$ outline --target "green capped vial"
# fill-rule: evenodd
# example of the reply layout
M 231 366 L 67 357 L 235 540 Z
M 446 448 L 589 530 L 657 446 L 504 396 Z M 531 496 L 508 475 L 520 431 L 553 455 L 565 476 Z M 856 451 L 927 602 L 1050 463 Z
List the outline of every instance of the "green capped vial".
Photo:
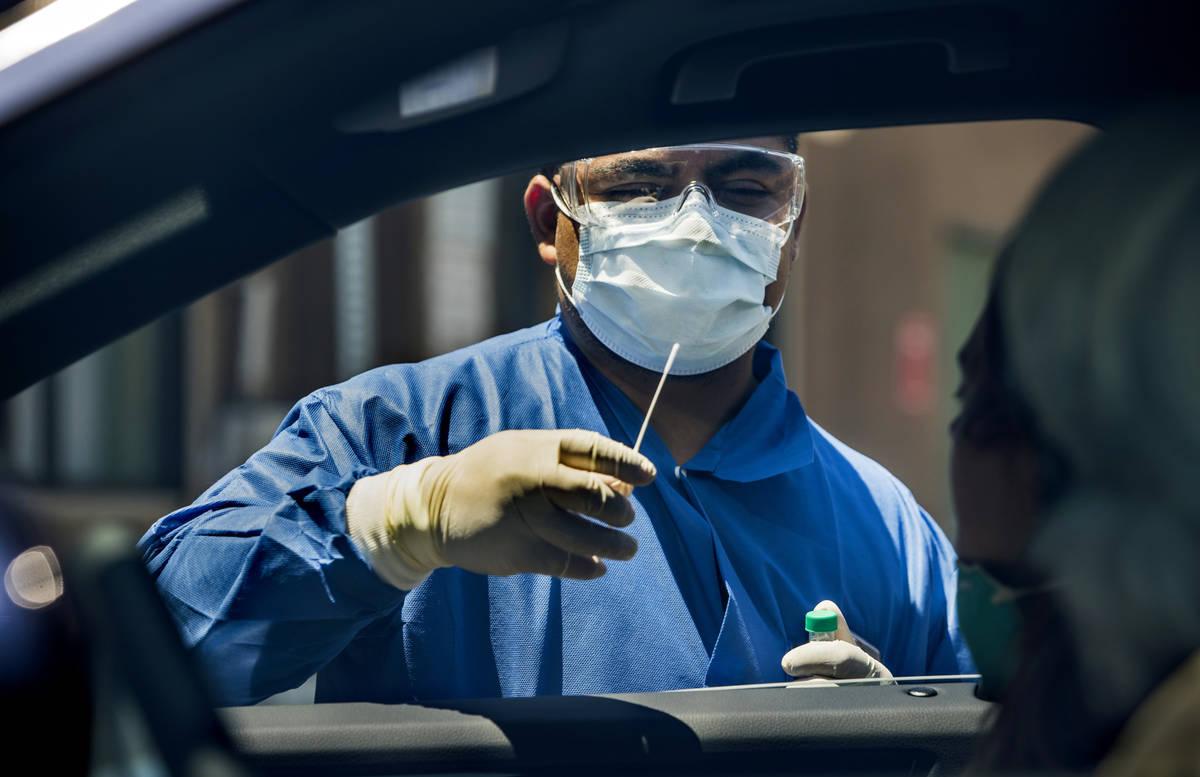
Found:
M 837 613 L 829 610 L 814 610 L 808 612 L 805 617 L 805 625 L 808 632 L 808 638 L 810 642 L 821 641 L 836 641 L 836 632 L 838 625 Z

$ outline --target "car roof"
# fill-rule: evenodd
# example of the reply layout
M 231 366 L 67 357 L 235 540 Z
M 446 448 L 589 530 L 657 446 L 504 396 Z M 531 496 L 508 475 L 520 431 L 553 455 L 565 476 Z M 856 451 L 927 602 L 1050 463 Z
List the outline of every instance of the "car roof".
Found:
M 660 144 L 811 130 L 1008 118 L 1063 118 L 1099 124 L 1149 98 L 1196 92 L 1197 55 L 1175 3 L 894 0 L 707 2 L 660 0 L 625 2 L 496 0 L 479 4 L 198 0 L 184 5 L 137 2 L 0 70 L 0 347 L 7 358 L 0 389 L 5 397 L 140 325 L 396 202 L 480 179 L 586 155 Z

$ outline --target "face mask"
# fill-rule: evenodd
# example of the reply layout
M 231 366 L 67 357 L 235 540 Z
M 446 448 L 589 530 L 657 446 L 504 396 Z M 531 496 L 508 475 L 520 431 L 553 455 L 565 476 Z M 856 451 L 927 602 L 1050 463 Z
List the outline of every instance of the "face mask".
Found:
M 572 291 L 567 292 L 559 275 L 559 285 L 593 335 L 621 358 L 647 369 L 661 372 L 674 342 L 681 344 L 672 374 L 697 375 L 725 366 L 754 346 L 763 337 L 775 312 L 762 303 L 766 285 L 775 279 L 787 232 L 767 222 L 713 204 L 702 189 L 694 189 L 668 200 L 646 205 L 619 204 L 621 223 L 607 226 L 580 226 L 580 258 Z M 609 203 L 593 203 L 591 208 L 602 212 Z
M 1019 656 L 1022 619 L 1016 601 L 1023 593 L 1004 586 L 980 566 L 973 564 L 960 564 L 958 575 L 957 610 L 959 625 L 980 675 L 979 697 L 990 700 L 999 700 L 1015 674 Z

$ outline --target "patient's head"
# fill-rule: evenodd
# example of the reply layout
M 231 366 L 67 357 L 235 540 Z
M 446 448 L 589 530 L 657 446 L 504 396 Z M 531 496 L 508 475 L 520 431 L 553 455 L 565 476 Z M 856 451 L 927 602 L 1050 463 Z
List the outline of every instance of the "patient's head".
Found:
M 1060 636 L 1078 664 L 1082 692 L 1076 712 L 1099 731 L 1119 724 L 1155 684 L 1200 646 L 1200 568 L 1194 557 L 1200 542 L 1200 179 L 1200 113 L 1175 107 L 1145 112 L 1091 141 L 1062 167 L 1039 195 L 998 262 L 987 308 L 962 355 L 964 414 L 955 425 L 955 502 L 960 513 L 960 553 L 1033 567 L 1054 589 L 1054 606 L 1061 611 Z M 1138 629 L 1123 628 L 1120 613 L 1137 613 Z

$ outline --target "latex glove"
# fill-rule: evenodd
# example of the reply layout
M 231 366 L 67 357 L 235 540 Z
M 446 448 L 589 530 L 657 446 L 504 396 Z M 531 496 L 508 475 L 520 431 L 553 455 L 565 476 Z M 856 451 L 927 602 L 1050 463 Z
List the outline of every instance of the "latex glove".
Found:
M 793 677 L 804 677 L 813 676 L 834 679 L 848 679 L 867 678 L 892 679 L 892 674 L 883 663 L 862 648 L 850 630 L 840 609 L 833 601 L 825 600 L 812 609 L 829 610 L 837 613 L 838 625 L 835 641 L 809 642 L 794 648 L 783 656 L 782 665 L 785 672 Z
M 395 586 L 409 591 L 437 567 L 454 566 L 482 574 L 499 575 L 538 573 L 577 579 L 594 579 L 607 571 L 600 557 L 627 561 L 637 551 L 634 538 L 611 527 L 627 527 L 635 517 L 628 497 L 634 485 L 649 484 L 657 474 L 653 463 L 630 448 L 595 432 L 575 429 L 504 431 L 490 436 L 453 455 L 428 458 L 356 481 L 347 498 L 346 513 L 350 537 L 367 553 L 377 574 Z

